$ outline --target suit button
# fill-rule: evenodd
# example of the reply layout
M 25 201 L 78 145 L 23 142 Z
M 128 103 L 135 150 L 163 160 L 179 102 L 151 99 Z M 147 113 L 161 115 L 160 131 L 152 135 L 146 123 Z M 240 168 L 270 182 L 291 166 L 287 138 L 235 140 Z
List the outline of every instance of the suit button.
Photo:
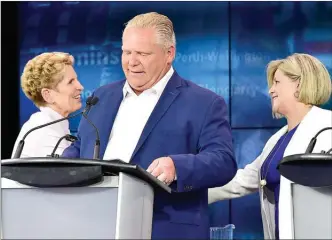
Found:
M 192 189 L 192 186 L 184 186 L 184 190 L 188 191 Z

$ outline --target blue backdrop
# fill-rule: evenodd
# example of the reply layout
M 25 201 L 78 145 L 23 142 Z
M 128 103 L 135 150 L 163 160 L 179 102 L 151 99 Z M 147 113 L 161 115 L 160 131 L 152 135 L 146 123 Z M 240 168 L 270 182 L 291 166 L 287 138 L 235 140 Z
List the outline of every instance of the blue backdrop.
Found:
M 259 154 L 268 138 L 284 124 L 285 120 L 273 120 L 266 80 L 266 65 L 271 60 L 285 57 L 295 52 L 311 53 L 325 63 L 331 73 L 332 67 L 332 4 L 327 2 L 157 2 L 28 2 L 20 4 L 20 45 L 20 74 L 27 61 L 36 55 L 46 51 L 62 51 L 71 53 L 76 59 L 75 67 L 80 81 L 84 86 L 83 101 L 99 86 L 124 78 L 121 66 L 121 37 L 124 23 L 137 14 L 154 11 L 165 14 L 173 21 L 177 40 L 177 52 L 174 66 L 181 76 L 217 93 L 225 98 L 229 108 L 230 120 L 233 132 L 236 157 L 239 167 L 243 167 L 254 160 Z M 232 222 L 236 227 L 234 237 L 240 239 L 251 239 L 263 238 L 258 195 L 254 194 L 247 197 L 216 203 L 210 206 L 211 226 L 221 226 Z M 22 125 L 37 108 L 20 92 L 20 124 Z M 76 133 L 79 118 L 70 122 L 71 132 Z M 331 100 L 324 108 L 332 108 Z

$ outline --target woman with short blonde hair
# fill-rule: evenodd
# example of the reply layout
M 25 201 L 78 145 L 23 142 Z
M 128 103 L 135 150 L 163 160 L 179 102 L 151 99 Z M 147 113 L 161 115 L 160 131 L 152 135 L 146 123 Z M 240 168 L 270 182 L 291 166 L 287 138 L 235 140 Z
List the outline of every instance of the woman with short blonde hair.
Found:
M 277 170 L 277 166 L 282 158 L 291 155 L 304 153 L 312 137 L 321 129 L 327 127 L 332 127 L 332 112 L 318 107 L 330 100 L 332 88 L 331 79 L 325 66 L 316 58 L 307 54 L 300 54 L 296 53 L 284 59 L 272 61 L 268 64 L 267 71 L 267 78 L 269 89 L 269 93 L 272 100 L 272 111 L 278 118 L 285 117 L 287 121 L 287 125 L 282 128 L 269 139 L 261 153 L 253 162 L 249 164 L 243 169 L 239 169 L 234 179 L 225 186 L 209 189 L 209 203 L 244 196 L 258 191 L 260 195 L 261 210 L 265 239 L 294 239 L 291 208 L 291 182 L 287 179 L 281 176 Z M 323 150 L 331 149 L 332 145 L 331 132 L 325 131 L 319 136 L 313 152 L 319 153 Z
M 267 77 L 269 89 L 273 86 L 275 73 L 278 69 L 293 82 L 297 82 L 299 85 L 297 89 L 294 94 L 298 101 L 304 104 L 309 105 L 313 105 L 317 106 L 321 105 L 325 103 L 330 99 L 331 95 L 331 81 L 330 76 L 325 66 L 316 58 L 310 55 L 306 54 L 297 54 L 297 53 L 290 56 L 285 59 L 272 61 L 268 64 L 267 71 Z M 283 117 L 279 115 L 278 118 Z
M 24 68 L 21 78 L 21 86 L 24 93 L 40 110 L 32 115 L 28 121 L 23 125 L 15 144 L 12 155 L 13 156 L 19 141 L 20 141 L 27 131 L 34 127 L 65 117 L 81 108 L 81 99 L 80 95 L 83 90 L 82 86 L 78 80 L 77 75 L 73 67 L 74 59 L 70 54 L 59 52 L 47 52 L 39 55 L 28 61 Z M 58 140 L 65 135 L 70 133 L 68 119 L 61 122 L 39 129 L 30 133 L 26 138 L 24 148 L 20 157 L 44 157 L 51 153 Z M 61 154 L 64 149 L 71 144 L 63 140 L 58 147 L 56 154 Z

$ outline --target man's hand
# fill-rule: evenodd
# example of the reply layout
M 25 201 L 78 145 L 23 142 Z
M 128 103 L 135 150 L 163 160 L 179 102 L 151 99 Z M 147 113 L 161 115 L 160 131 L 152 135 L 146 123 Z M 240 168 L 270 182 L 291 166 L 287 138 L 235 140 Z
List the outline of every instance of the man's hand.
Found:
M 150 165 L 147 170 L 147 172 L 151 173 L 154 176 L 161 181 L 168 185 L 169 185 L 174 181 L 176 172 L 175 169 L 175 167 L 173 161 L 170 157 L 160 157 L 162 158 L 155 159 Z

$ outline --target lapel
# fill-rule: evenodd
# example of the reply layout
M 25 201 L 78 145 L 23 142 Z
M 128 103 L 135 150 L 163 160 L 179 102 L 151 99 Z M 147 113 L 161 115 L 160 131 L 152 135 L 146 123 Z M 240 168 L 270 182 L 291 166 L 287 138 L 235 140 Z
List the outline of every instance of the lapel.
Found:
M 286 148 L 284 153 L 284 157 L 291 155 L 296 154 L 304 153 L 312 137 L 317 133 L 320 128 L 320 124 L 319 119 L 320 119 L 319 112 L 317 107 L 313 106 L 312 108 L 303 119 L 299 125 L 291 140 Z
M 150 116 L 143 130 L 135 149 L 131 157 L 131 161 L 137 153 L 142 146 L 149 135 L 156 125 L 166 112 L 176 98 L 179 94 L 180 92 L 179 88 L 181 87 L 183 83 L 181 77 L 174 70 L 174 72 L 168 83 L 165 88 L 160 98 Z
M 104 117 L 103 118 L 102 122 L 106 123 L 101 127 L 100 132 L 101 143 L 100 150 L 100 157 L 102 160 L 108 143 L 109 138 L 115 119 L 121 103 L 123 99 L 123 88 L 125 81 L 122 82 L 124 83 L 119 84 L 108 94 L 108 98 L 106 100 L 103 104 L 104 105 L 101 109 L 101 111 L 105 111 L 100 115 Z
M 319 108 L 313 106 L 311 110 L 308 113 L 303 119 L 299 125 L 288 145 L 284 153 L 284 157 L 295 154 L 302 153 L 304 152 L 309 143 L 311 138 L 316 134 L 320 127 L 320 125 L 316 119 L 320 116 L 319 112 Z M 287 130 L 287 125 L 283 126 L 273 137 L 269 143 L 265 152 L 262 158 L 263 160 L 262 165 L 269 153 L 273 148 L 282 135 L 286 134 Z M 319 127 L 312 127 L 316 125 Z

